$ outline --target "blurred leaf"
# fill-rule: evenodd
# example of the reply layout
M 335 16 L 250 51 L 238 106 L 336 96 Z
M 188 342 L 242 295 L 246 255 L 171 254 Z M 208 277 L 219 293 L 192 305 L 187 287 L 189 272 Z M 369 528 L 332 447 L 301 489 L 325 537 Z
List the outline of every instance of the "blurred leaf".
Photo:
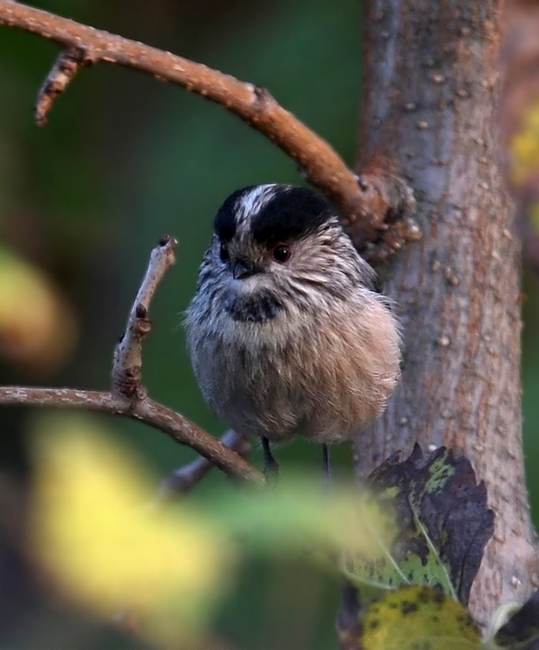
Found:
M 509 142 L 510 164 L 509 174 L 513 186 L 518 187 L 525 185 L 533 181 L 533 177 L 539 175 L 539 98 L 536 98 L 524 107 L 518 123 L 511 136 Z
M 33 506 L 32 539 L 34 552 L 44 567 L 53 574 L 68 593 L 96 612 L 108 618 L 127 608 L 142 618 L 141 633 L 151 640 L 166 644 L 178 638 L 187 639 L 206 623 L 214 600 L 228 582 L 234 558 L 233 546 L 223 544 L 223 535 L 206 520 L 184 507 L 177 510 L 173 518 L 169 512 L 151 513 L 140 508 L 150 500 L 153 490 L 143 467 L 131 458 L 127 450 L 116 446 L 86 419 L 50 418 L 47 431 L 36 437 L 34 453 L 36 463 L 35 498 Z
M 366 492 L 358 493 L 357 487 L 334 486 L 330 495 L 322 491 L 319 480 L 299 479 L 284 482 L 272 489 L 224 489 L 221 497 L 198 501 L 198 512 L 185 501 L 172 508 L 140 508 L 150 502 L 158 483 L 149 479 L 143 466 L 131 458 L 128 451 L 115 444 L 88 418 L 57 415 L 40 419 L 34 450 L 36 473 L 31 536 L 35 556 L 68 594 L 97 613 L 108 618 L 126 610 L 141 619 L 141 633 L 149 640 L 163 644 L 193 635 L 208 625 L 214 606 L 228 584 L 240 549 L 264 556 L 301 555 L 336 572 L 336 559 L 343 551 L 373 562 L 380 554 L 380 542 L 385 547 L 392 543 L 397 533 L 394 514 Z
M 498 113 L 506 178 L 517 207 L 518 225 L 525 255 L 535 270 L 539 272 L 539 233 L 537 217 L 539 202 L 539 42 L 537 35 L 539 28 L 539 5 L 527 0 L 514 0 L 506 3 L 504 19 L 504 42 L 503 53 L 504 79 Z
M 522 607 L 515 613 L 510 618 L 497 632 L 494 638 L 496 645 L 501 648 L 509 648 L 512 650 L 539 650 L 539 591 L 536 591 Z
M 350 558 L 345 565 L 346 575 L 357 585 L 365 584 L 384 589 L 392 589 L 408 584 L 416 584 L 442 588 L 444 593 L 467 604 L 472 583 L 481 563 L 484 547 L 493 532 L 494 513 L 487 508 L 486 490 L 483 483 L 477 485 L 474 471 L 469 461 L 442 447 L 429 454 L 424 454 L 417 444 L 410 457 L 399 463 L 397 453 L 372 472 L 369 482 L 385 501 L 394 502 L 399 517 L 400 533 L 394 545 L 386 549 L 383 558 L 373 563 Z
M 329 495 L 316 478 L 297 476 L 291 480 L 283 477 L 272 489 L 236 492 L 213 507 L 215 517 L 235 535 L 244 537 L 252 547 L 266 554 L 288 554 L 292 551 L 304 553 L 306 549 L 313 552 L 316 559 L 322 559 L 325 563 L 330 559 L 332 571 L 337 571 L 335 557 L 342 553 L 354 553 L 366 560 L 374 561 L 380 557 L 380 544 L 387 546 L 392 544 L 398 532 L 392 506 L 381 506 L 380 501 L 367 491 L 359 491 L 357 487 L 334 484 Z
M 65 362 L 73 350 L 76 342 L 77 330 L 73 314 L 63 300 L 58 291 L 40 270 L 4 248 L 0 247 L 0 353 L 10 361 L 34 373 L 40 374 L 49 373 Z
M 539 60 L 539 45 L 536 36 L 539 25 L 539 7 L 525 0 L 512 0 L 507 6 L 505 21 L 503 59 L 506 70 L 500 104 L 499 121 L 506 148 L 505 154 L 506 174 L 512 190 L 518 197 L 525 187 L 537 186 L 539 178 L 539 97 L 537 90 L 539 78 L 537 64 Z
M 342 645 L 347 650 L 465 650 L 479 649 L 481 645 L 481 638 L 479 630 L 464 606 L 437 590 L 429 587 L 414 585 L 389 592 L 369 606 L 354 630 L 341 628 L 339 632 Z

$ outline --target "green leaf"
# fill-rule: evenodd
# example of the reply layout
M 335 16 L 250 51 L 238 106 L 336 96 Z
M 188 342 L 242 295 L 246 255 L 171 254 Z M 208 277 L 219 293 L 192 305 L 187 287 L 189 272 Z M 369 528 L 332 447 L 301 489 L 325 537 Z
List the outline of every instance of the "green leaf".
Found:
M 539 650 L 539 589 L 529 599 L 500 629 L 495 635 L 494 640 L 497 646 L 501 648 L 509 648 L 512 650 Z
M 478 628 L 463 605 L 448 597 L 438 590 L 423 586 L 414 585 L 388 592 L 371 604 L 361 617 L 357 619 L 355 625 L 342 626 L 342 618 L 339 627 L 339 635 L 342 646 L 347 650 L 477 650 L 481 647 L 481 636 Z
M 397 534 L 394 511 L 380 507 L 379 501 L 367 490 L 358 491 L 357 487 L 333 484 L 330 493 L 323 492 L 319 481 L 308 477 L 297 476 L 293 479 L 282 479 L 273 489 L 232 491 L 223 498 L 208 505 L 207 511 L 214 522 L 218 522 L 234 539 L 241 539 L 248 543 L 250 550 L 268 555 L 280 555 L 299 552 L 303 556 L 307 548 L 312 559 L 320 560 L 337 572 L 335 559 L 342 551 L 373 560 L 380 554 L 380 544 L 391 545 Z
M 344 570 L 347 577 L 362 588 L 366 585 L 380 589 L 393 589 L 409 584 L 418 584 L 439 588 L 447 595 L 467 604 L 471 587 L 481 562 L 484 548 L 493 531 L 494 513 L 487 508 L 486 490 L 483 483 L 477 484 L 474 471 L 469 461 L 442 447 L 426 455 L 417 444 L 409 458 L 400 463 L 398 454 L 394 455 L 373 471 L 369 478 L 369 484 L 379 491 L 382 500 L 392 502 L 396 508 L 401 531 L 391 548 L 384 548 L 383 557 L 375 562 L 367 562 L 351 555 L 344 561 Z

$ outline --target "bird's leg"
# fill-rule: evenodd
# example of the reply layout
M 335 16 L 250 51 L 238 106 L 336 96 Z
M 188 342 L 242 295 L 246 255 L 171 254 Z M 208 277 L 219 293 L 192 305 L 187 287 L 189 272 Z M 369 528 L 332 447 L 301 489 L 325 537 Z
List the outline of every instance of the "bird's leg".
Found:
M 330 458 L 329 451 L 329 446 L 326 444 L 322 444 L 323 461 L 324 481 L 327 487 L 329 487 L 331 478 Z
M 264 475 L 268 481 L 273 481 L 277 478 L 279 471 L 279 466 L 277 462 L 273 456 L 271 452 L 269 439 L 263 436 L 262 435 L 261 439 L 264 457 Z

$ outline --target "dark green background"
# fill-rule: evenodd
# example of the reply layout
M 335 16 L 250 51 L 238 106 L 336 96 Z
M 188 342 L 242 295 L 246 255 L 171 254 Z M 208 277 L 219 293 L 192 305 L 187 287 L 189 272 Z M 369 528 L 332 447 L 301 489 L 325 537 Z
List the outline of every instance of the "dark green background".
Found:
M 137 72 L 103 64 L 83 71 L 56 104 L 45 129 L 36 127 L 31 114 L 35 96 L 59 49 L 53 44 L 26 33 L 0 27 L 0 234 L 2 243 L 35 262 L 54 278 L 74 306 L 82 326 L 80 347 L 59 374 L 42 378 L 43 384 L 102 388 L 108 385 L 112 347 L 122 328 L 152 247 L 163 233 L 180 239 L 178 264 L 162 283 L 151 312 L 154 328 L 144 347 L 144 381 L 152 395 L 217 434 L 223 430 L 202 401 L 189 367 L 180 319 L 194 289 L 198 264 L 209 239 L 214 213 L 227 194 L 242 186 L 267 182 L 302 183 L 294 163 L 260 135 L 213 103 Z M 361 4 L 354 0 L 161 0 L 55 0 L 39 6 L 73 18 L 178 53 L 268 88 L 279 101 L 331 143 L 351 166 L 354 162 L 360 92 Z M 273 566 L 254 562 L 245 572 L 239 589 L 222 614 L 217 633 L 233 640 L 230 647 L 257 649 L 337 648 L 333 625 L 338 599 L 338 583 L 296 564 Z M 0 644 L 11 643 L 10 648 L 125 647 L 125 640 L 82 630 L 74 619 L 72 635 L 66 633 L 62 610 L 43 612 L 32 577 L 20 568 L 10 548 L 0 558 Z M 531 468 L 539 450 L 535 432 L 539 418 L 539 347 L 535 334 L 539 317 L 536 279 L 529 277 L 526 286 L 523 369 L 526 454 Z M 193 456 L 158 433 L 137 424 L 107 419 L 105 423 L 142 452 L 161 476 Z M 3 471 L 22 478 L 28 472 L 24 436 L 28 414 L 0 411 Z M 319 448 L 296 442 L 276 451 L 285 473 L 295 465 L 319 463 Z M 5 363 L 0 366 L 0 383 L 33 383 L 36 379 Z M 335 452 L 336 472 L 351 472 L 345 445 Z M 200 490 L 218 489 L 224 479 L 216 473 Z M 539 493 L 539 478 L 531 471 L 532 502 Z

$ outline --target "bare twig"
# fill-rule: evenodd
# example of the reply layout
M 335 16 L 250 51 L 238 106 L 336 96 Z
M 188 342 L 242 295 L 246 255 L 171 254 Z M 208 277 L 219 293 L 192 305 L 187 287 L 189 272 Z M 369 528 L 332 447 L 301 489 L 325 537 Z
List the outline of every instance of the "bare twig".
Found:
M 204 457 L 199 457 L 190 463 L 176 470 L 162 481 L 160 490 L 155 502 L 162 502 L 187 493 L 199 482 L 206 476 L 214 465 Z M 251 448 L 250 442 L 244 437 L 232 430 L 230 430 L 221 437 L 220 442 L 236 452 L 245 459 Z
M 263 475 L 230 447 L 215 438 L 178 413 L 149 398 L 142 384 L 142 341 L 151 328 L 148 312 L 149 306 L 158 285 L 166 272 L 175 262 L 174 250 L 177 243 L 172 237 L 164 237 L 151 254 L 149 264 L 131 310 L 126 329 L 114 353 L 111 392 L 103 392 L 72 389 L 56 389 L 13 387 L 0 387 L 0 404 L 9 405 L 42 406 L 84 409 L 104 412 L 142 421 L 152 427 L 166 433 L 178 442 L 195 450 L 211 463 L 232 477 L 259 483 L 264 482 Z M 202 460 L 197 466 L 197 471 L 207 470 Z
M 166 236 L 162 239 L 157 247 L 152 250 L 147 270 L 130 312 L 125 332 L 121 338 L 115 350 L 112 373 L 112 383 L 113 391 L 117 391 L 127 397 L 133 399 L 141 399 L 146 395 L 141 383 L 142 373 L 142 342 L 151 329 L 151 322 L 148 317 L 149 307 L 154 294 L 158 286 L 168 269 L 175 264 L 175 249 L 178 243 L 174 238 Z
M 178 413 L 147 397 L 137 401 L 131 400 L 122 395 L 105 392 L 70 389 L 58 389 L 15 387 L 0 387 L 0 404 L 13 405 L 72 408 L 98 411 L 137 420 L 165 433 L 181 444 L 187 445 L 206 458 L 214 465 L 230 476 L 242 480 L 260 483 L 264 481 L 262 473 L 258 471 L 233 450 Z
M 276 102 L 266 90 L 249 83 L 245 83 L 206 66 L 134 41 L 80 24 L 65 18 L 9 0 L 0 0 L 0 24 L 20 28 L 53 40 L 67 47 L 84 48 L 87 60 L 96 63 L 102 61 L 132 67 L 181 86 L 220 104 L 263 133 L 279 146 L 304 169 L 310 181 L 322 188 L 342 206 L 348 206 L 348 212 L 359 215 L 363 212 L 361 194 L 354 175 L 332 148 Z
M 45 81 L 38 94 L 35 107 L 35 120 L 38 125 L 42 126 L 46 124 L 48 112 L 51 110 L 54 100 L 62 93 L 81 67 L 90 63 L 85 54 L 84 50 L 77 47 L 69 47 L 60 54 Z
M 348 231 L 358 248 L 363 249 L 367 244 L 384 238 L 386 216 L 399 211 L 400 204 L 393 205 L 379 199 L 392 196 L 392 192 L 364 192 L 358 184 L 356 177 L 328 143 L 323 140 L 277 103 L 266 89 L 244 82 L 206 66 L 134 41 L 80 24 L 71 20 L 9 0 L 0 0 L 0 24 L 22 29 L 53 40 L 70 49 L 75 48 L 83 53 L 84 63 L 108 62 L 134 68 L 151 74 L 160 79 L 174 83 L 219 104 L 262 133 L 300 165 L 305 177 L 337 205 L 346 221 Z M 47 99 L 45 114 L 53 97 L 51 93 Z M 387 177 L 382 175 L 377 185 L 383 184 Z M 408 240 L 404 230 L 399 239 Z

